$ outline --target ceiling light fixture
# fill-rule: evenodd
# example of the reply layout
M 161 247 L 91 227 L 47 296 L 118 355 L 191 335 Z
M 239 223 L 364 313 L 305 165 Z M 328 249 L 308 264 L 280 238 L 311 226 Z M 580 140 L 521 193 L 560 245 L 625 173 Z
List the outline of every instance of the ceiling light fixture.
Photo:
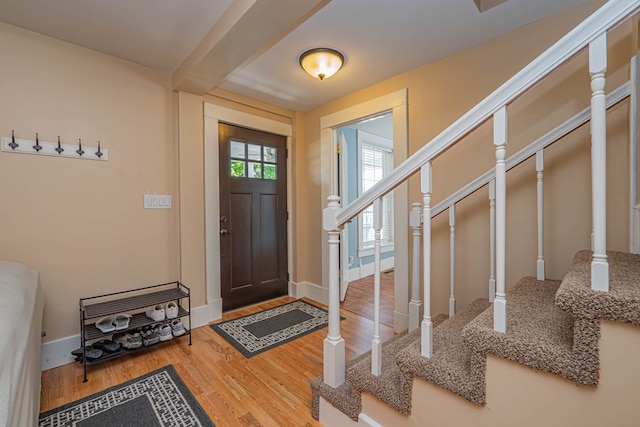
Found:
M 334 49 L 326 48 L 315 48 L 307 51 L 302 54 L 299 59 L 300 65 L 307 73 L 313 77 L 323 80 L 335 74 L 342 66 L 344 62 L 344 58 L 343 54 Z

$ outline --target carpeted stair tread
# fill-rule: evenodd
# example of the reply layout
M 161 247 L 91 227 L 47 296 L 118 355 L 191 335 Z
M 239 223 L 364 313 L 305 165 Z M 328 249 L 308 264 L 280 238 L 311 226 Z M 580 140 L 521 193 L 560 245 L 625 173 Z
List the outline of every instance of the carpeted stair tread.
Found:
M 631 323 L 635 325 L 640 325 L 640 255 L 621 252 L 607 251 L 610 275 L 609 282 L 610 288 L 609 292 L 591 291 L 591 265 L 592 253 L 589 249 L 578 252 L 575 256 L 556 296 L 556 304 L 564 310 L 572 313 L 574 317 L 591 318 L 597 318 Z
M 466 343 L 476 352 L 483 354 L 491 353 L 539 370 L 543 370 L 575 380 L 584 381 L 575 370 L 576 361 L 573 354 L 574 320 L 571 316 L 558 308 L 553 302 L 561 281 L 551 280 L 540 281 L 532 277 L 525 277 L 507 292 L 507 330 L 505 334 L 493 330 L 493 309 L 487 310 L 467 325 L 462 334 Z
M 353 420 L 357 420 L 361 409 L 361 394 L 351 381 L 352 377 L 363 378 L 373 377 L 375 382 L 379 384 L 371 374 L 371 350 L 346 363 L 347 374 L 345 383 L 336 389 L 330 387 L 323 383 L 323 377 L 321 376 L 312 381 L 312 414 L 315 419 L 319 419 L 319 398 L 322 397 Z M 396 386 L 382 386 L 384 396 L 393 395 L 398 396 L 399 390 L 395 388 L 398 384 L 399 371 L 395 365 L 395 354 L 412 340 L 419 339 L 419 335 L 415 336 L 416 330 L 413 335 L 404 332 L 383 343 L 383 368 L 384 382 L 388 381 Z M 449 317 L 445 314 L 440 314 L 433 319 L 434 328 Z
M 433 354 L 431 358 L 422 357 L 420 340 L 415 341 L 399 353 L 396 359 L 404 378 L 404 382 L 412 382 L 414 376 L 420 377 L 462 396 L 475 403 L 480 404 L 485 403 L 484 370 L 485 363 L 483 357 L 473 354 L 464 343 L 461 334 L 463 327 L 491 305 L 487 299 L 478 299 L 433 330 Z
M 401 373 L 395 359 L 398 352 L 407 347 L 413 342 L 420 341 L 420 328 L 410 333 L 402 334 L 383 344 L 382 353 L 382 367 L 380 376 L 376 376 L 371 373 L 371 351 L 367 352 L 365 357 L 347 370 L 347 379 L 357 390 L 369 392 L 401 413 L 406 414 L 410 413 L 411 388 L 407 395 L 402 382 Z M 446 314 L 440 314 L 431 321 L 435 328 L 449 318 Z

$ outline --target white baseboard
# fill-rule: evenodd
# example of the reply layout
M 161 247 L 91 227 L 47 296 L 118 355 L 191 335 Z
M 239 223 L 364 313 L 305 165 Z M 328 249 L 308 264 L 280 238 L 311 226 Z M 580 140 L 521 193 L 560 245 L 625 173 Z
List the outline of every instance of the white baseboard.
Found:
M 362 278 L 374 274 L 374 264 L 370 263 L 361 266 L 357 268 L 349 269 L 347 275 L 348 273 L 348 280 L 349 282 L 361 279 Z M 394 261 L 394 257 L 389 258 L 381 260 L 381 271 L 388 270 L 394 268 L 395 263 Z
M 294 298 L 301 298 L 305 297 L 326 305 L 328 305 L 328 289 L 326 289 L 321 286 L 308 282 L 301 282 L 297 283 L 293 282 L 290 282 L 290 290 L 289 295 Z
M 209 322 L 221 319 L 222 317 L 222 301 L 221 297 L 216 299 L 208 302 L 209 312 Z
M 383 425 L 377 422 L 372 418 L 364 413 L 360 413 L 358 416 L 358 420 L 366 426 L 369 427 L 383 427 Z
M 75 357 L 70 353 L 81 346 L 80 334 L 75 335 L 48 342 L 42 344 L 41 349 L 41 371 L 43 371 L 70 363 L 74 362 Z
M 394 330 L 396 333 L 400 333 L 408 329 L 409 323 L 409 315 L 406 313 L 402 313 L 394 310 L 393 316 L 394 326 Z
M 80 334 L 76 334 L 71 336 L 43 343 L 41 347 L 41 371 L 43 371 L 74 362 L 75 357 L 70 353 L 81 346 Z M 211 309 L 209 305 L 205 305 L 191 309 L 191 319 L 193 324 L 193 328 L 196 328 L 207 325 L 210 321 L 216 319 L 210 319 L 210 313 Z

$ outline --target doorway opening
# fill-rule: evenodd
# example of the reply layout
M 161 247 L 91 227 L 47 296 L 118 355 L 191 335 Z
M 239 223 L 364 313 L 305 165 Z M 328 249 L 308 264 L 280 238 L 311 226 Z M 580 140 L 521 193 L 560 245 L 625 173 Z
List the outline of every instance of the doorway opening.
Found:
M 346 206 L 390 173 L 393 168 L 393 116 L 390 111 L 338 127 L 335 140 L 341 146 L 337 151 L 337 187 L 343 206 Z M 341 307 L 373 321 L 374 249 L 373 207 L 369 207 L 345 226 L 341 239 Z M 393 192 L 383 198 L 382 206 L 381 261 L 381 323 L 393 328 L 394 294 L 394 205 Z

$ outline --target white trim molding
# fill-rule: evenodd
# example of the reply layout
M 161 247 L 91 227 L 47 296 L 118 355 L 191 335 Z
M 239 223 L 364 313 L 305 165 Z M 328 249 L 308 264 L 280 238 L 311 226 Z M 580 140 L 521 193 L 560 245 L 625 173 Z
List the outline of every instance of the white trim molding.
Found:
M 222 304 L 220 282 L 220 245 L 219 238 L 220 224 L 219 188 L 218 125 L 220 121 L 265 132 L 281 135 L 287 137 L 286 146 L 290 150 L 293 131 L 293 125 L 204 102 L 204 152 L 205 206 L 205 264 L 206 292 L 209 308 L 210 321 L 219 319 L 222 315 Z M 292 187 L 292 165 L 290 155 L 287 159 L 287 211 L 292 213 L 292 201 L 291 197 Z M 293 219 L 291 215 L 287 223 L 288 259 L 288 268 L 290 273 L 292 266 L 292 241 Z M 296 289 L 289 284 L 289 296 Z

